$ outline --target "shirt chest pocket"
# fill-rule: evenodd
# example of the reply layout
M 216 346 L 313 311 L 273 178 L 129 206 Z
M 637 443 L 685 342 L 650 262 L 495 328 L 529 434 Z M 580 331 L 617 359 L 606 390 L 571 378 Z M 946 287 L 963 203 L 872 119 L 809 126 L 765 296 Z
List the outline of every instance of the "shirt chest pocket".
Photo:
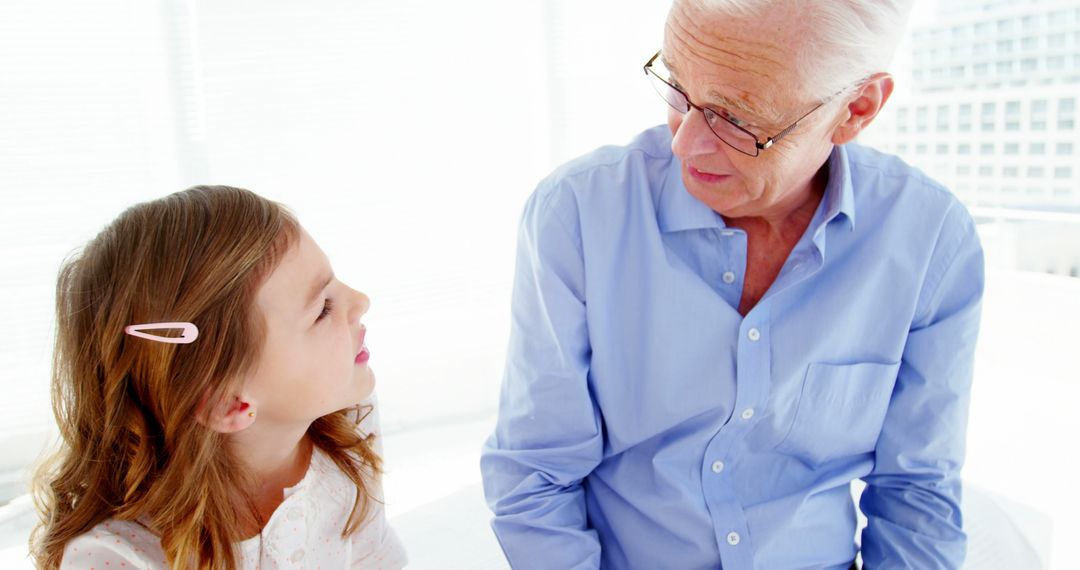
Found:
M 814 467 L 835 459 L 866 453 L 874 449 L 888 408 L 900 363 L 866 363 L 836 364 L 813 363 L 808 367 L 789 432 L 775 448 L 779 452 L 791 455 Z

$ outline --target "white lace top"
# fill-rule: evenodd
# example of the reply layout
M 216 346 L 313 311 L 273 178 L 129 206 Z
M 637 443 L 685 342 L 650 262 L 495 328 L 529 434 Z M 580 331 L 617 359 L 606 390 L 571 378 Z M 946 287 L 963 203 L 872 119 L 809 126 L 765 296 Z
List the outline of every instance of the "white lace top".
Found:
M 342 540 L 341 533 L 352 508 L 356 490 L 353 484 L 324 453 L 315 448 L 307 474 L 298 484 L 284 491 L 285 497 L 259 535 L 240 543 L 240 568 L 265 570 L 353 568 L 360 569 L 401 569 L 407 562 L 405 551 L 397 536 L 387 522 L 382 502 L 373 502 L 366 520 L 352 536 Z M 158 537 L 145 526 L 137 522 L 109 519 L 66 544 L 61 569 L 123 570 L 128 569 L 163 569 L 167 567 Z M 376 488 L 372 494 L 381 499 L 381 488 Z

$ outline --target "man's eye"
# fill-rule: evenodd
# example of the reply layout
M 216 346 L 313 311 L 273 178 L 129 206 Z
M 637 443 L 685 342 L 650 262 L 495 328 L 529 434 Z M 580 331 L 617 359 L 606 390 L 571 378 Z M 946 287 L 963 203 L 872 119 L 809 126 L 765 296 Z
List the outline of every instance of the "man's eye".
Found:
M 332 303 L 331 299 L 327 299 L 324 301 L 324 305 L 317 318 L 316 322 L 320 321 L 331 313 L 332 309 Z
M 744 126 L 745 122 L 731 114 L 731 113 L 723 109 L 717 112 L 717 114 L 722 117 L 729 122 L 735 125 L 740 126 Z

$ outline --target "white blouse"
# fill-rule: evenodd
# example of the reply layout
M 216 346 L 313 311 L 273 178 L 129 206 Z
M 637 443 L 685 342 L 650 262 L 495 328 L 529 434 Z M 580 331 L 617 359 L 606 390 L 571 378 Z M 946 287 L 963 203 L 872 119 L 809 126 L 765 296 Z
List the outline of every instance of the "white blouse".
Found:
M 368 516 L 358 530 L 345 540 L 340 536 L 352 508 L 356 492 L 355 486 L 321 450 L 315 448 L 308 471 L 298 484 L 284 491 L 285 499 L 275 511 L 259 535 L 241 542 L 239 568 L 264 570 L 307 569 L 311 568 L 334 569 L 344 568 L 397 570 L 405 566 L 407 559 L 403 545 L 385 519 L 381 488 L 376 487 L 371 494 L 380 500 L 371 502 Z M 168 568 L 158 536 L 138 522 L 109 519 L 66 544 L 61 569 L 120 570 L 128 568 L 153 570 Z

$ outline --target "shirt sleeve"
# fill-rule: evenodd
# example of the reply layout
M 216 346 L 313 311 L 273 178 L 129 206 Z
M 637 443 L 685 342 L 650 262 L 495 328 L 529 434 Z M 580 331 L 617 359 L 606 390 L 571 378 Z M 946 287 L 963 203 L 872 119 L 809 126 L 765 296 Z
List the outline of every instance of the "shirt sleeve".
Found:
M 588 526 L 582 480 L 599 464 L 603 454 L 601 418 L 587 385 L 591 351 L 588 338 L 585 305 L 585 279 L 577 210 L 571 193 L 547 193 L 542 185 L 527 203 L 520 225 L 513 290 L 511 331 L 496 428 L 484 447 L 481 462 L 486 499 L 495 516 L 491 525 L 512 568 L 599 568 L 600 546 L 596 533 Z
M 962 528 L 960 468 L 963 464 L 974 356 L 984 285 L 983 253 L 973 223 L 962 206 L 954 202 L 943 226 L 927 272 L 903 355 L 895 388 L 876 449 L 875 467 L 864 480 L 868 484 L 859 503 L 869 522 L 862 534 L 862 554 L 866 569 L 909 568 L 960 568 L 965 555 L 966 536 Z
M 160 560 L 155 563 L 151 560 L 152 554 L 131 543 L 124 535 L 106 530 L 99 526 L 69 541 L 65 547 L 60 566 L 61 570 L 84 570 L 110 568 L 151 569 L 164 567 L 164 559 Z
M 384 508 L 382 502 L 375 502 L 367 520 L 361 528 L 350 537 L 353 555 L 351 567 L 355 569 L 380 570 L 398 570 L 405 567 L 408 562 L 406 551 L 396 533 L 386 520 Z
M 370 511 L 361 527 L 350 537 L 352 553 L 352 568 L 357 569 L 386 570 L 395 570 L 405 567 L 408 561 L 405 549 L 398 536 L 385 517 L 384 497 L 381 481 L 376 481 L 371 493 L 375 500 L 371 504 Z M 374 450 L 381 458 L 383 451 L 380 416 L 377 396 L 373 393 L 369 398 L 360 404 L 361 420 L 358 426 L 360 433 L 365 435 L 374 434 Z

